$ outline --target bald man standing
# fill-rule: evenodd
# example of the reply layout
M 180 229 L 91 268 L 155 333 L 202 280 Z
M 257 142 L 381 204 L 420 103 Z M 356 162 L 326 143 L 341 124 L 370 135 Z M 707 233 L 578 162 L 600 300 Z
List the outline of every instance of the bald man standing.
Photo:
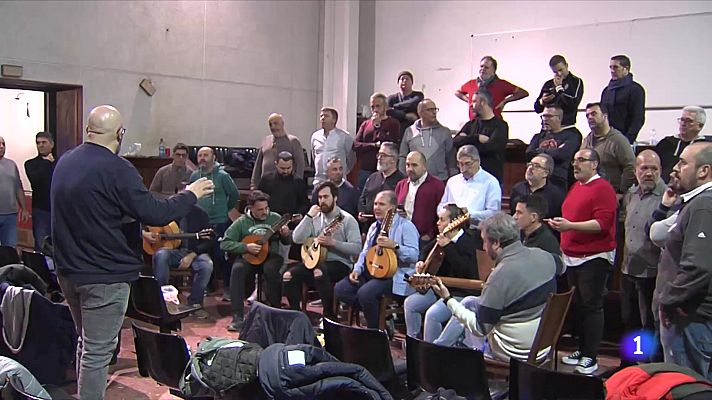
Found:
M 652 305 L 652 299 L 655 286 L 660 249 L 651 242 L 649 234 L 649 225 L 654 222 L 652 216 L 662 198 L 667 187 L 661 178 L 661 162 L 659 157 L 653 150 L 644 150 L 636 157 L 634 173 L 638 184 L 629 189 L 623 198 L 622 207 L 622 213 L 625 217 L 625 245 L 623 254 L 621 288 L 622 292 L 621 305 L 621 315 L 626 332 L 641 328 L 651 331 L 651 336 L 654 329 Z
M 303 178 L 305 163 L 302 146 L 299 140 L 296 136 L 287 133 L 284 127 L 284 120 L 282 115 L 273 112 L 268 118 L 268 124 L 271 134 L 266 136 L 263 140 L 259 148 L 252 175 L 250 186 L 252 191 L 258 188 L 260 180 L 263 176 L 271 172 L 277 173 L 276 164 L 279 153 L 286 151 L 292 154 L 294 158 L 294 176 L 298 178 Z
M 108 366 L 117 343 L 117 339 L 127 307 L 131 282 L 137 279 L 143 264 L 141 254 L 135 253 L 127 243 L 128 238 L 121 228 L 122 218 L 129 217 L 150 225 L 163 226 L 188 214 L 198 199 L 212 193 L 213 184 L 206 179 L 200 179 L 169 199 L 157 199 L 145 187 L 137 170 L 118 154 L 125 131 L 121 114 L 115 107 L 105 105 L 94 108 L 89 115 L 84 143 L 63 155 L 55 167 L 51 189 L 52 227 L 55 259 L 59 283 L 69 306 L 79 337 L 77 348 L 78 378 L 78 394 L 81 399 L 102 399 L 106 390 Z
M 14 161 L 5 157 L 6 145 L 4 138 L 0 136 L 0 244 L 6 246 L 15 246 L 17 243 L 17 218 L 18 212 L 25 209 L 25 205 L 24 192 L 17 166 Z

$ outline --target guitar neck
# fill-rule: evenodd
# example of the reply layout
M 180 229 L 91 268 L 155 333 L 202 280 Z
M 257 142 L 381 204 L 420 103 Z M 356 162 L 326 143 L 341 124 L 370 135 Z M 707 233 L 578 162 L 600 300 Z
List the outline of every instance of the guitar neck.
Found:
M 484 285 L 484 281 L 461 278 L 445 277 L 439 276 L 439 277 L 445 286 L 450 287 L 462 289 L 475 290 L 479 290 L 483 289 Z
M 182 233 L 178 234 L 159 234 L 160 239 L 169 239 L 167 240 L 174 239 L 199 239 L 199 237 L 197 233 Z

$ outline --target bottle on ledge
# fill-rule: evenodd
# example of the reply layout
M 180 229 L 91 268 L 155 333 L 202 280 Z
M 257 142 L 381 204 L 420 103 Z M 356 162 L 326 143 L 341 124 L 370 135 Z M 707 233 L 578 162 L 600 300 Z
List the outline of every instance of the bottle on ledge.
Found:
M 159 157 L 162 158 L 166 157 L 166 148 L 162 137 L 159 142 Z

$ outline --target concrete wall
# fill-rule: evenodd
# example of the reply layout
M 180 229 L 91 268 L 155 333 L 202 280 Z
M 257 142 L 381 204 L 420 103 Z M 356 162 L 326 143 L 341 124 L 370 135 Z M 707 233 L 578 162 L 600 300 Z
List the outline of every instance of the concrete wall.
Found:
M 308 145 L 308 137 L 317 127 L 320 98 L 320 29 L 323 3 L 319 1 L 246 1 L 224 2 L 202 1 L 70 1 L 64 2 L 39 1 L 35 2 L 0 2 L 0 62 L 24 66 L 24 79 L 79 84 L 84 88 L 84 119 L 93 106 L 106 103 L 116 105 L 124 114 L 127 130 L 124 143 L 142 142 L 142 155 L 157 154 L 158 139 L 162 137 L 169 146 L 180 140 L 190 144 L 211 144 L 229 146 L 255 146 L 268 131 L 266 119 L 270 112 L 284 113 L 287 129 Z M 137 86 L 143 78 L 150 78 L 158 91 L 150 98 Z

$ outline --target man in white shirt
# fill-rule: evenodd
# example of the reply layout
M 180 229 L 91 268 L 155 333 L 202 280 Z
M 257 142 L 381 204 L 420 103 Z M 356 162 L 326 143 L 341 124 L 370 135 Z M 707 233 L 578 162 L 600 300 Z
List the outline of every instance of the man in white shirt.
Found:
M 313 184 L 315 187 L 327 180 L 326 173 L 327 168 L 326 164 L 329 159 L 336 158 L 347 161 L 344 175 L 347 175 L 355 163 L 356 158 L 353 149 L 354 140 L 349 133 L 336 127 L 338 119 L 338 113 L 335 109 L 328 107 L 321 108 L 320 119 L 322 128 L 312 134 L 310 142 L 312 150 L 312 158 L 314 163 L 315 173 Z

